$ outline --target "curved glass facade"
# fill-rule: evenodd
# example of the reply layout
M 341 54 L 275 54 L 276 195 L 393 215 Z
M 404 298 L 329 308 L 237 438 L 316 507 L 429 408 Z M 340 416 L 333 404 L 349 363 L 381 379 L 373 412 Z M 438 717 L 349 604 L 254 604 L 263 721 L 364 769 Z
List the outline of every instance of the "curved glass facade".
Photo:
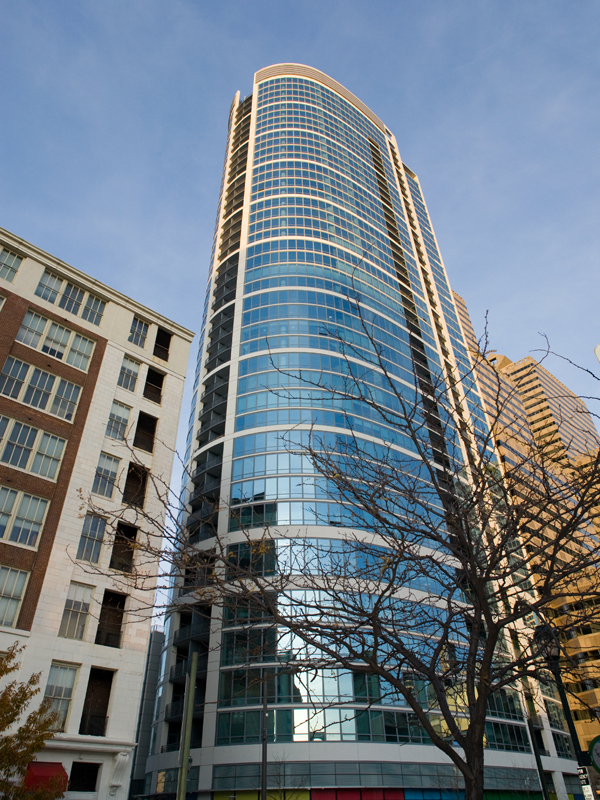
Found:
M 369 529 L 369 517 L 350 513 L 303 451 L 311 431 L 331 446 L 358 436 L 366 452 L 396 452 L 415 457 L 415 475 L 420 472 L 413 444 L 391 423 L 400 410 L 377 362 L 380 357 L 406 402 L 419 402 L 421 381 L 438 382 L 455 370 L 465 379 L 464 409 L 478 426 L 486 426 L 479 395 L 468 374 L 468 354 L 449 285 L 416 176 L 402 164 L 393 135 L 355 97 L 318 71 L 292 64 L 257 72 L 252 96 L 233 104 L 190 420 L 187 457 L 192 481 L 188 488 L 190 541 L 202 548 L 216 532 L 229 537 L 236 557 L 251 559 L 239 531 L 275 527 L 285 538 L 262 557 L 260 569 L 271 570 L 310 549 L 322 570 L 335 570 L 336 556 L 344 547 L 339 527 Z M 170 768 L 181 741 L 181 707 L 189 655 L 195 648 L 201 655 L 192 736 L 192 758 L 200 770 L 200 791 L 213 791 L 218 800 L 258 788 L 261 686 L 267 686 L 269 740 L 278 748 L 274 756 L 289 786 L 304 795 L 332 785 L 343 800 L 342 787 L 379 787 L 371 799 L 401 800 L 418 790 L 441 799 L 439 774 L 430 767 L 441 758 L 398 695 L 375 678 L 334 669 L 291 675 L 280 668 L 297 643 L 273 631 L 246 606 L 227 608 L 222 625 L 213 620 L 212 633 L 190 604 L 169 619 L 150 771 Z M 520 769 L 524 783 L 535 781 L 528 735 L 518 697 L 509 693 L 490 714 L 487 746 L 497 752 L 495 777 L 501 784 L 502 769 Z M 363 383 L 387 414 L 386 422 L 366 402 L 339 394 L 349 376 Z M 462 458 L 455 442 L 444 443 L 454 458 Z M 435 575 L 417 590 L 435 591 Z M 185 600 L 186 585 L 175 590 Z M 430 705 L 424 685 L 423 703 Z

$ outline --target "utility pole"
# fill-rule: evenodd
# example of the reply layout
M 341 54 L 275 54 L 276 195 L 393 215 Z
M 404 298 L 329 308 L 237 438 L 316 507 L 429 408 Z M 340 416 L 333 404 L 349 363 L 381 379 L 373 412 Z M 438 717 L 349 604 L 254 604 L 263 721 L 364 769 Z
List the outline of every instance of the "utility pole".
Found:
M 267 800 L 267 785 L 268 743 L 268 713 L 267 690 L 268 690 L 266 672 L 263 668 L 262 695 L 262 748 L 261 787 L 261 800 Z M 181 800 L 178 796 L 177 800 Z
M 194 651 L 191 656 L 191 664 L 190 669 L 186 676 L 186 685 L 184 699 L 184 715 L 182 723 L 183 736 L 180 749 L 180 758 L 176 800 L 185 800 L 189 767 L 189 759 L 192 727 L 195 698 L 198 655 L 197 651 Z
M 544 772 L 539 749 L 535 734 L 533 722 L 529 713 L 527 715 L 527 724 L 531 743 L 533 750 L 539 779 L 543 796 L 543 800 L 550 800 L 548 789 L 544 777 Z

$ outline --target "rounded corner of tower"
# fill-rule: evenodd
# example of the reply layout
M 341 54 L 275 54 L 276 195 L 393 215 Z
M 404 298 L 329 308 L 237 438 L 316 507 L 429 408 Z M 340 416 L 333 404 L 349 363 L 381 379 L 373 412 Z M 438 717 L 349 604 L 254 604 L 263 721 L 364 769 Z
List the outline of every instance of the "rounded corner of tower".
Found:
M 254 86 L 266 79 L 283 76 L 298 76 L 318 81 L 344 98 L 351 103 L 385 133 L 389 132 L 384 123 L 370 108 L 344 86 L 329 75 L 318 69 L 304 64 L 290 62 L 276 64 L 265 67 L 257 71 L 254 76 Z

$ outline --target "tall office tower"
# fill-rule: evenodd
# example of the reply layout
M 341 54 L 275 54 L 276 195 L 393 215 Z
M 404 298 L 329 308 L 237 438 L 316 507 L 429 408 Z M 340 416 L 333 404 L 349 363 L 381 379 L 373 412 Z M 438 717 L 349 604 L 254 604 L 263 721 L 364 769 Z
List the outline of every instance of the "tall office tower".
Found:
M 495 435 L 496 443 L 501 459 L 511 467 L 517 467 L 527 455 L 529 444 L 533 442 L 542 447 L 562 466 L 584 462 L 587 458 L 595 458 L 600 444 L 600 438 L 585 403 L 542 365 L 529 356 L 514 362 L 502 355 L 490 354 L 488 364 L 486 359 L 477 360 L 475 370 L 483 401 L 489 418 L 497 416 Z M 585 751 L 593 739 L 600 734 L 600 723 L 592 709 L 600 707 L 600 633 L 593 624 L 582 624 L 573 628 L 571 636 L 565 646 L 573 665 L 580 665 L 569 684 L 569 700 L 581 745 Z M 469 349 L 477 353 L 477 343 L 471 320 L 464 299 L 453 293 Z M 563 613 L 569 610 L 566 604 L 560 604 Z M 597 600 L 591 596 L 587 602 L 595 605 Z M 502 407 L 502 413 L 497 415 L 498 401 Z M 574 604 L 581 609 L 584 603 L 580 600 Z
M 280 64 L 256 72 L 251 96 L 233 101 L 195 381 L 186 457 L 191 477 L 188 524 L 191 544 L 209 548 L 216 529 L 235 548 L 247 535 L 260 538 L 265 526 L 284 539 L 305 537 L 332 548 L 353 531 L 340 529 L 340 507 L 313 477 L 315 468 L 302 449 L 310 431 L 343 447 L 352 430 L 366 449 L 376 444 L 402 449 L 402 438 L 362 402 L 348 403 L 330 390 L 346 373 L 347 362 L 372 364 L 374 345 L 365 334 L 357 299 L 395 380 L 414 391 L 416 379 L 435 384 L 434 374 L 462 376 L 453 400 L 475 426 L 485 426 L 482 403 L 473 380 L 463 334 L 417 176 L 402 163 L 394 137 L 377 116 L 341 85 L 317 70 L 297 64 Z M 161 666 L 151 755 L 147 763 L 146 794 L 160 795 L 176 788 L 180 761 L 185 676 L 194 650 L 199 656 L 188 789 L 219 800 L 256 797 L 260 779 L 260 685 L 277 667 L 277 657 L 266 650 L 258 664 L 253 649 L 264 628 L 232 613 L 220 625 L 216 608 L 210 633 L 201 609 L 193 608 L 194 580 L 174 588 L 179 610 L 170 616 Z M 281 682 L 267 690 L 271 730 L 269 752 L 271 786 L 301 800 L 387 800 L 443 796 L 440 787 L 453 784 L 448 759 L 424 741 L 416 725 L 409 731 L 407 709 L 387 706 L 356 717 L 365 704 L 349 673 L 316 671 L 306 689 Z M 539 784 L 523 718 L 496 720 L 490 729 L 486 779 L 488 789 L 529 791 Z M 313 711 L 335 698 L 357 713 L 324 727 Z M 573 775 L 573 762 L 559 758 L 552 739 L 546 769 Z M 308 387 L 299 372 L 317 384 Z M 386 728 L 377 728 L 385 712 Z
M 170 480 L 182 393 L 192 333 L 171 321 L 0 228 L 0 651 L 4 652 L 17 641 L 26 648 L 21 657 L 20 680 L 41 671 L 40 688 L 57 713 L 56 734 L 30 766 L 27 779 L 32 785 L 56 775 L 70 779 L 68 797 L 126 798 L 150 631 L 151 577 L 144 592 L 130 578 L 139 564 L 134 545 L 143 544 L 148 531 L 143 512 L 158 520 L 165 511 L 155 494 L 152 478 Z

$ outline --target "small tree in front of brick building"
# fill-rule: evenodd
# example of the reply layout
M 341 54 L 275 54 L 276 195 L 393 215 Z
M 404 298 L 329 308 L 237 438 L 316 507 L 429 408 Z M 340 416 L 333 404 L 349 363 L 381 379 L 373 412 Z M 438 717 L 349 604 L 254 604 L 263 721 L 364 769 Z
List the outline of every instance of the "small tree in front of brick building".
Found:
M 25 787 L 25 780 L 28 766 L 43 748 L 47 740 L 51 739 L 54 734 L 52 728 L 56 715 L 50 712 L 50 703 L 45 701 L 33 711 L 27 712 L 30 702 L 39 692 L 40 673 L 34 673 L 25 681 L 13 680 L 0 689 L 0 796 L 5 800 L 54 800 L 63 796 L 66 789 L 65 782 L 58 779 L 43 787 Z M 0 659 L 0 681 L 19 671 L 20 663 L 16 660 L 23 648 L 16 642 Z

